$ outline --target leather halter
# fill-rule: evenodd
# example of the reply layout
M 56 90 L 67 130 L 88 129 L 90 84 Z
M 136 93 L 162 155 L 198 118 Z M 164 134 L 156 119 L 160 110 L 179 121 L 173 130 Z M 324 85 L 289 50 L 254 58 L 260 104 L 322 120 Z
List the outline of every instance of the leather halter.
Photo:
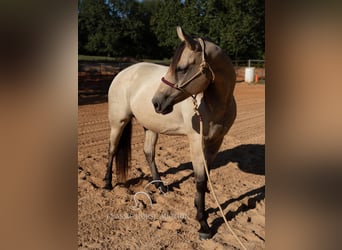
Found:
M 205 59 L 205 44 L 202 38 L 199 38 L 199 42 L 202 49 L 202 61 L 199 67 L 199 68 L 198 72 L 194 74 L 191 78 L 180 84 L 173 83 L 169 81 L 163 77 L 161 79 L 162 82 L 167 85 L 175 89 L 179 90 L 188 94 L 184 89 L 184 87 L 197 77 L 202 74 L 205 74 L 206 69 L 209 69 L 212 75 L 212 81 L 214 81 L 215 77 L 215 75 L 212 69 Z

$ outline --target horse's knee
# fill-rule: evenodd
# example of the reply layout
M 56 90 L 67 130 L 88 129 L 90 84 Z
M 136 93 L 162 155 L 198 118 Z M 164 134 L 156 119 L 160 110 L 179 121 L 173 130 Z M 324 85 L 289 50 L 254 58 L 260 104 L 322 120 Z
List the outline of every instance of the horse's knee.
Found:
M 147 161 L 148 161 L 149 164 L 152 164 L 154 160 L 155 156 L 155 147 L 157 139 L 157 135 L 152 132 L 148 130 L 146 130 L 145 133 L 145 139 L 144 146 L 143 150 Z

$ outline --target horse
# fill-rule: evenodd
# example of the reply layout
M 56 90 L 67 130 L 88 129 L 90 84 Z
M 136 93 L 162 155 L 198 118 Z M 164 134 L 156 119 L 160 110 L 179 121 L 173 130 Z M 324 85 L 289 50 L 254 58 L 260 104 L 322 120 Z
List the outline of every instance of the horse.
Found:
M 145 134 L 143 150 L 157 188 L 165 193 L 166 189 L 162 182 L 155 161 L 155 150 L 158 134 L 177 135 L 187 135 L 189 141 L 191 158 L 196 184 L 196 192 L 194 204 L 197 209 L 196 218 L 200 225 L 199 234 L 200 239 L 207 239 L 212 237 L 207 220 L 208 216 L 205 210 L 205 193 L 208 192 L 207 185 L 207 178 L 204 167 L 204 159 L 210 170 L 224 137 L 231 127 L 236 117 L 236 103 L 233 95 L 236 77 L 233 65 L 229 57 L 222 49 L 207 38 L 194 38 L 187 34 L 178 26 L 176 30 L 181 43 L 175 51 L 169 67 L 145 62 L 135 64 L 121 71 L 114 79 L 108 91 L 108 116 L 110 124 L 109 152 L 106 173 L 104 179 L 106 189 L 113 189 L 112 182 L 112 169 L 114 157 L 116 164 L 116 174 L 118 179 L 125 181 L 130 163 L 130 148 L 133 116 L 144 128 Z M 196 115 L 194 111 L 194 102 L 199 104 L 196 108 L 201 116 Z M 202 121 L 202 134 L 199 128 Z M 200 157 L 204 152 L 204 158 Z

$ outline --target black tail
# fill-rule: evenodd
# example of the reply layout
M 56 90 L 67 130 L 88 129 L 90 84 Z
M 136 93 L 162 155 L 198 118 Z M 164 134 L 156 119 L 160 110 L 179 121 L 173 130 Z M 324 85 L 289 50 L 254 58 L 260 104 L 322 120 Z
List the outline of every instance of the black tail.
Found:
M 120 138 L 120 140 L 117 147 L 116 158 L 116 173 L 119 180 L 124 181 L 126 180 L 127 173 L 131 163 L 131 143 L 132 125 L 132 121 L 129 121 L 126 125 L 124 129 Z

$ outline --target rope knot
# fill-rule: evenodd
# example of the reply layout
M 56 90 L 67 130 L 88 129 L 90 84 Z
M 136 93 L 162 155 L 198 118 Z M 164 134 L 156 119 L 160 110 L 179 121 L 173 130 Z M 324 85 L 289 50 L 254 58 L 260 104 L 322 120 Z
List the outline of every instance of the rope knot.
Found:
M 205 73 L 205 71 L 208 67 L 208 65 L 206 61 L 202 61 L 200 65 L 200 71 L 203 73 Z

